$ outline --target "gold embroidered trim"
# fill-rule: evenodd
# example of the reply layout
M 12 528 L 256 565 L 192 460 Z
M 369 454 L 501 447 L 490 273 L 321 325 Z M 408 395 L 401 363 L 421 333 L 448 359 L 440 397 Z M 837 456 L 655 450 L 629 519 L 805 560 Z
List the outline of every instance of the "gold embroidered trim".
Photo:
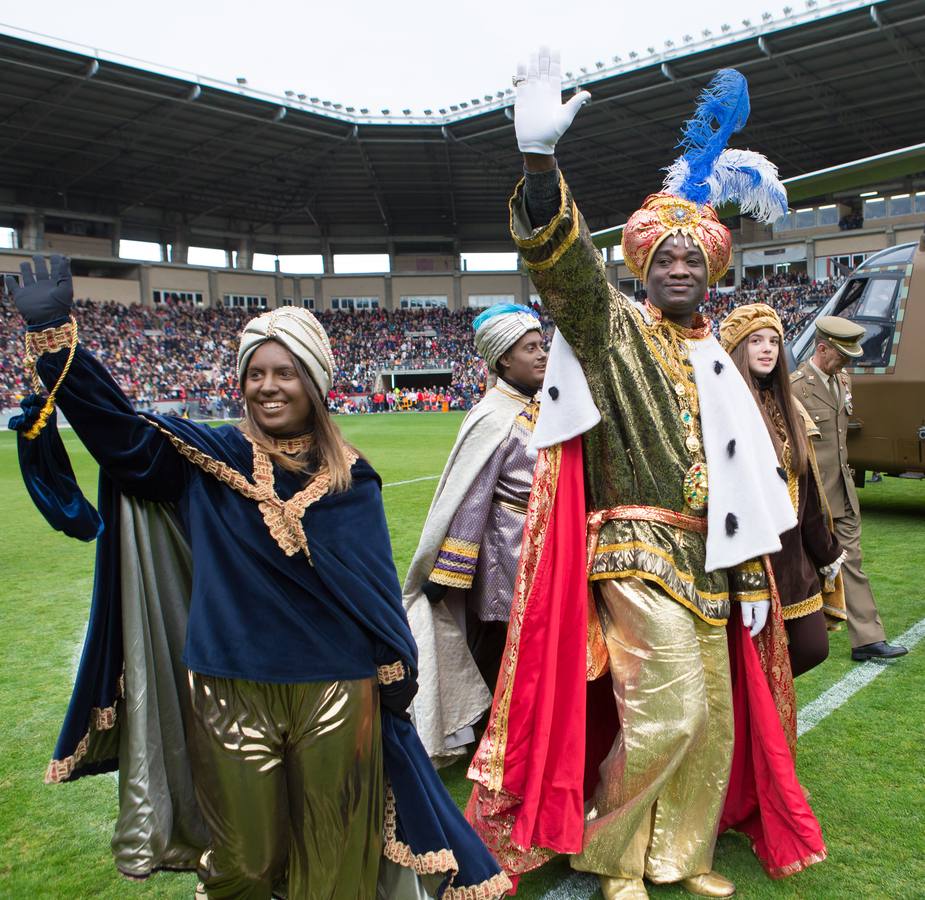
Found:
M 116 703 L 124 698 L 125 688 L 124 671 L 118 681 L 113 705 L 105 708 L 94 707 L 90 710 L 88 729 L 75 748 L 73 754 L 60 760 L 52 759 L 47 766 L 44 780 L 46 784 L 59 783 L 66 781 L 73 772 L 79 762 L 88 752 L 91 733 L 109 730 L 115 726 L 117 719 Z
M 478 558 L 480 544 L 450 537 L 448 537 L 443 540 L 440 550 L 474 559 Z
M 527 503 L 518 503 L 498 498 L 493 498 L 493 503 L 519 515 L 526 515 L 527 511 Z
M 733 568 L 742 575 L 755 574 L 765 575 L 764 567 L 760 559 L 752 559 L 737 565 Z
M 477 885 L 452 887 L 452 883 L 459 871 L 459 865 L 452 850 L 447 848 L 416 855 L 407 844 L 397 839 L 397 813 L 394 795 L 390 786 L 386 786 L 384 817 L 384 840 L 383 855 L 394 863 L 413 870 L 417 875 L 434 875 L 445 874 L 449 876 L 449 885 L 441 896 L 455 900 L 496 900 L 512 887 L 510 880 L 503 872 L 498 873 L 488 880 Z
M 23 434 L 25 439 L 33 440 L 42 432 L 55 407 L 55 398 L 68 373 L 74 358 L 78 342 L 78 333 L 76 320 L 71 316 L 68 322 L 62 325 L 37 332 L 26 332 L 24 361 L 27 377 L 31 382 L 35 393 L 41 393 L 44 387 L 36 371 L 37 358 L 47 352 L 55 352 L 69 346 L 69 353 L 62 371 L 48 395 L 35 421 Z
M 730 600 L 734 602 L 756 602 L 764 600 L 769 600 L 771 596 L 769 588 L 744 591 L 735 591 L 730 596 Z
M 677 591 L 671 588 L 664 579 L 652 573 L 637 569 L 626 569 L 626 570 L 595 573 L 589 577 L 589 581 L 613 580 L 630 577 L 637 577 L 655 583 L 660 587 L 674 600 L 689 610 L 702 620 L 708 624 L 716 626 L 725 626 L 729 618 L 715 618 L 708 616 L 693 603 Z M 729 599 L 721 595 L 716 595 L 723 600 Z
M 807 616 L 823 608 L 823 600 L 820 592 L 808 598 L 795 604 L 786 605 L 782 606 L 782 615 L 785 621 Z
M 304 452 L 312 447 L 314 443 L 313 438 L 308 435 L 296 436 L 298 437 L 275 439 L 273 444 L 277 450 L 287 454 L 296 454 Z
M 466 590 L 471 589 L 475 575 L 447 571 L 436 567 L 432 572 L 429 579 L 433 583 L 455 588 L 460 588 Z
M 791 876 L 805 869 L 814 864 L 824 861 L 827 857 L 827 849 L 823 848 L 821 851 L 811 854 L 804 858 L 795 862 L 785 866 L 765 869 L 769 877 L 776 880 Z
M 552 268 L 571 247 L 578 238 L 580 226 L 577 209 L 573 200 L 571 210 L 573 222 L 570 230 L 558 248 L 555 249 L 547 259 L 540 262 L 532 262 L 521 256 L 528 269 L 535 271 L 544 271 Z
M 400 660 L 390 664 L 381 665 L 377 669 L 377 680 L 380 685 L 387 685 L 402 681 L 406 676 L 404 664 Z
M 589 556 L 593 554 L 600 529 L 605 522 L 617 519 L 627 520 L 652 521 L 674 526 L 686 530 L 707 533 L 707 521 L 704 517 L 691 516 L 664 508 L 638 505 L 625 505 L 593 512 L 589 514 L 587 523 L 589 544 Z
M 166 436 L 177 450 L 192 463 L 247 498 L 256 501 L 271 535 L 286 555 L 291 556 L 303 551 L 310 560 L 310 554 L 301 519 L 307 508 L 326 494 L 330 485 L 330 474 L 321 470 L 307 486 L 287 501 L 282 501 L 275 492 L 272 464 L 268 455 L 254 442 L 247 438 L 253 448 L 254 484 L 250 483 L 243 474 L 190 445 L 161 425 L 149 419 L 150 423 Z M 351 467 L 356 461 L 359 454 L 347 447 L 346 454 Z
M 551 238 L 564 217 L 567 194 L 567 186 L 564 178 L 560 172 L 559 179 L 560 199 L 559 208 L 552 220 L 537 234 L 529 238 L 521 239 L 517 237 L 513 217 L 513 204 L 525 185 L 525 177 L 520 179 L 509 202 L 509 230 L 519 248 L 530 249 L 540 246 Z

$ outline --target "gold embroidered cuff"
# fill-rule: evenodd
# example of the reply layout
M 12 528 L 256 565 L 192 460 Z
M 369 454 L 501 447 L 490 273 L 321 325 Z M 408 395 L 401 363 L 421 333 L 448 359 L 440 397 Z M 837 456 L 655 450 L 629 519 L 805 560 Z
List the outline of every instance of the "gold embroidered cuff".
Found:
M 54 411 L 56 395 L 68 373 L 76 352 L 78 341 L 77 322 L 71 316 L 68 322 L 56 327 L 26 333 L 24 361 L 27 375 L 32 384 L 34 392 L 38 394 L 42 391 L 43 385 L 36 371 L 36 364 L 38 357 L 46 353 L 58 352 L 63 349 L 69 349 L 69 353 L 63 369 L 32 426 L 22 434 L 26 440 L 33 440 L 40 434 Z
M 782 616 L 785 621 L 803 617 L 811 614 L 823 608 L 823 601 L 821 593 L 818 593 L 800 602 L 789 605 L 782 606 L 781 610 Z
M 519 182 L 509 202 L 509 224 L 512 237 L 519 249 L 525 265 L 531 270 L 540 271 L 552 268 L 577 239 L 579 234 L 579 220 L 578 211 L 564 178 L 560 175 L 560 209 L 547 225 L 539 229 L 531 228 L 525 208 L 524 190 L 525 178 Z
M 25 337 L 26 354 L 34 359 L 46 353 L 53 353 L 70 347 L 76 339 L 77 333 L 77 324 L 72 315 L 67 322 L 55 327 L 47 328 L 40 331 L 27 331 Z
M 380 685 L 387 685 L 399 682 L 405 679 L 406 675 L 406 671 L 403 663 L 400 660 L 393 663 L 379 666 L 377 669 L 377 680 Z

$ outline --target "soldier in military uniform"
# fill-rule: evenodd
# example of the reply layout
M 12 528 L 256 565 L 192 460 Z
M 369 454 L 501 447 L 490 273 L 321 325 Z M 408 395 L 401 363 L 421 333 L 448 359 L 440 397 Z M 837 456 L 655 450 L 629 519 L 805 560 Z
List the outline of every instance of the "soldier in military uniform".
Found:
M 894 658 L 908 653 L 905 647 L 887 642 L 868 579 L 861 567 L 861 528 L 858 499 L 846 448 L 847 427 L 852 408 L 850 376 L 842 370 L 850 359 L 859 357 L 864 353 L 859 343 L 865 332 L 864 327 L 838 316 L 826 316 L 816 320 L 816 353 L 790 376 L 794 393 L 809 413 L 820 432 L 815 448 L 826 496 L 833 516 L 836 536 L 847 555 L 842 571 L 853 659 L 857 661 Z

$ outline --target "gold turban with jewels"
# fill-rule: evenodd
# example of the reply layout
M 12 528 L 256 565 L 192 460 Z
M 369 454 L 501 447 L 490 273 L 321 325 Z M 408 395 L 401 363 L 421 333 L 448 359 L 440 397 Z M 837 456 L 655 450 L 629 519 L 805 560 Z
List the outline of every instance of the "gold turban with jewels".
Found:
M 645 282 L 655 250 L 668 235 L 679 235 L 691 240 L 702 251 L 708 270 L 708 283 L 715 283 L 727 272 L 732 259 L 732 243 L 730 231 L 719 220 L 713 207 L 707 203 L 701 206 L 668 193 L 657 193 L 648 196 L 640 209 L 632 214 L 623 230 L 622 245 L 625 263 L 635 276 Z
M 777 332 L 782 343 L 784 339 L 784 333 L 781 321 L 776 311 L 768 305 L 763 303 L 741 305 L 728 314 L 722 321 L 719 326 L 721 346 L 729 353 L 742 341 L 753 333 L 763 328 L 770 328 Z

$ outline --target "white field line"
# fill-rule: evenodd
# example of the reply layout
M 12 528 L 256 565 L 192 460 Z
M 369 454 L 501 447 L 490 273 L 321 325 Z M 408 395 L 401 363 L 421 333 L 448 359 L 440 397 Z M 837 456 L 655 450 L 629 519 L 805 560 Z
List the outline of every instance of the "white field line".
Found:
M 440 475 L 429 475 L 411 479 L 393 482 L 382 484 L 382 488 L 398 486 L 420 482 L 439 479 Z
M 798 712 L 798 736 L 804 735 L 843 705 L 855 694 L 878 677 L 890 666 L 902 662 L 901 658 L 885 662 L 869 661 L 855 667 L 832 686 Z M 598 876 L 577 871 L 566 878 L 556 886 L 542 895 L 541 900 L 589 900 L 599 889 Z M 905 646 L 911 651 L 925 636 L 925 617 L 896 639 L 897 643 Z

